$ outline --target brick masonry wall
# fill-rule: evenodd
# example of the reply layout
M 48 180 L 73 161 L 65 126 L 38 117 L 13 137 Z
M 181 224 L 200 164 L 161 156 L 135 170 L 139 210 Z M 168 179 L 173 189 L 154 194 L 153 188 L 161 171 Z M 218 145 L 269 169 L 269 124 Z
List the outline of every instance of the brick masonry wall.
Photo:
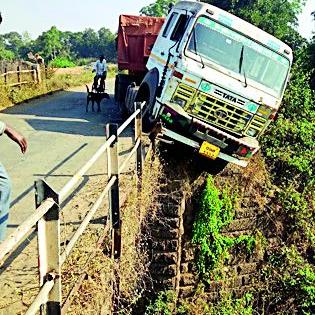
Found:
M 196 203 L 192 198 L 193 192 L 186 188 L 192 183 L 187 178 L 180 181 L 175 181 L 168 177 L 160 194 L 160 201 L 159 210 L 155 220 L 151 223 L 152 251 L 152 263 L 150 268 L 155 292 L 169 289 L 174 290 L 178 298 L 190 298 L 194 293 L 198 284 L 198 276 L 194 268 L 195 251 L 191 243 L 194 218 Z M 264 252 L 261 250 L 256 250 L 250 255 L 239 251 L 232 252 L 228 261 L 224 267 L 225 281 L 211 281 L 209 285 L 206 289 L 207 299 L 212 302 L 217 299 L 222 289 L 233 292 L 235 297 L 242 296 L 244 292 L 260 284 L 260 272 L 263 265 Z M 262 212 L 261 204 L 255 201 L 252 188 L 242 196 L 242 202 L 236 211 L 235 218 L 227 228 L 223 231 L 226 235 L 233 236 L 238 236 L 244 234 L 253 234 L 260 225 Z M 226 179 L 233 175 L 240 176 L 240 173 L 234 171 L 225 172 Z M 185 195 L 183 192 L 185 186 Z

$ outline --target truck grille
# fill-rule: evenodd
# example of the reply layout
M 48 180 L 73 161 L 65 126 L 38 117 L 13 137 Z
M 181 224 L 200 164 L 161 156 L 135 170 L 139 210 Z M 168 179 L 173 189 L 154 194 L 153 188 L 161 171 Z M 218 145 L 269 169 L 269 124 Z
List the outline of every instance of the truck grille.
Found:
M 176 96 L 178 97 L 187 101 L 193 100 L 192 99 L 196 91 L 196 89 L 192 87 L 183 84 L 179 84 L 173 97 L 174 99 Z
M 255 115 L 252 120 L 250 124 L 250 128 L 253 129 L 257 130 L 257 133 L 261 133 L 264 128 L 266 124 L 266 121 L 268 121 L 264 118 L 260 117 L 256 115 Z
M 199 92 L 195 99 L 194 105 L 189 107 L 187 111 L 196 116 L 208 121 L 213 124 L 236 133 L 242 134 L 249 122 L 253 115 L 248 112 L 222 100 L 216 98 L 212 96 Z

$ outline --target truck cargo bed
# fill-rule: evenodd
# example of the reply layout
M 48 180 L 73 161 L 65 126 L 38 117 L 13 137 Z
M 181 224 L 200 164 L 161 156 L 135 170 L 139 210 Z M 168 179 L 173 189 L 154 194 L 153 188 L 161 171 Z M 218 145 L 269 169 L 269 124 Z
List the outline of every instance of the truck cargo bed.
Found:
M 131 73 L 144 72 L 146 71 L 146 64 L 153 45 L 165 20 L 164 18 L 143 16 L 121 15 L 119 21 L 118 38 L 117 42 L 118 60 L 118 70 L 127 70 Z

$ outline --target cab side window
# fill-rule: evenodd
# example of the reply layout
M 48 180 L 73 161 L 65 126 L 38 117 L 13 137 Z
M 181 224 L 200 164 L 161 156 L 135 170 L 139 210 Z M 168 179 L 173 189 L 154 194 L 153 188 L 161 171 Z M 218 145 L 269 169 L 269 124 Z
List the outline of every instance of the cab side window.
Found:
M 174 12 L 169 19 L 165 28 L 163 32 L 163 35 L 162 36 L 166 38 L 169 34 L 174 25 L 174 24 L 177 19 L 178 13 Z
M 187 23 L 189 18 L 188 15 L 180 14 L 182 15 L 180 15 L 175 27 L 174 28 L 173 32 L 170 38 L 172 41 L 176 41 L 180 40 L 184 33 L 185 32 Z

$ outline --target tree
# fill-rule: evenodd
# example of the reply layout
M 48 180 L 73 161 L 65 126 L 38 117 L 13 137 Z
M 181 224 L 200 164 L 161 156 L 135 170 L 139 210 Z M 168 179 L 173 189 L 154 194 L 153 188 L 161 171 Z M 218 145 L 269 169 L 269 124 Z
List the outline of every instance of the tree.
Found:
M 298 14 L 301 13 L 304 4 L 304 0 L 224 0 L 209 0 L 205 1 L 202 1 L 217 6 L 234 14 L 280 39 L 284 41 L 294 49 L 299 47 L 306 41 L 297 33 L 296 28 L 298 21 Z
M 109 29 L 105 28 L 101 28 L 98 32 L 99 42 L 98 48 L 99 54 L 104 54 L 106 59 L 109 60 L 114 61 L 116 58 L 116 49 L 115 45 L 116 35 L 112 33 Z
M 40 35 L 36 41 L 36 49 L 43 54 L 44 58 L 49 59 L 54 59 L 62 49 L 61 36 L 61 31 L 60 31 L 55 27 L 57 26 L 52 26 L 51 29 L 46 32 L 44 32 Z
M 161 17 L 167 15 L 167 14 L 169 10 L 170 6 L 176 2 L 176 0 L 157 0 L 156 2 L 151 4 L 147 6 L 142 8 L 140 11 L 141 14 L 149 16 L 154 16 Z
M 0 45 L 0 60 L 13 60 L 15 57 L 14 53 L 11 51 L 6 49 L 4 45 L 1 42 Z
M 309 62 L 307 63 L 309 67 L 309 68 L 312 72 L 311 77 L 311 86 L 314 91 L 315 89 L 315 33 L 313 33 L 313 36 L 309 45 L 308 46 L 308 58 Z M 315 23 L 315 11 L 310 14 L 314 17 L 314 25 Z
M 22 37 L 19 33 L 15 32 L 9 32 L 11 33 L 4 34 L 3 37 L 5 41 L 5 45 L 7 50 L 9 50 L 13 52 L 15 56 L 18 56 L 19 52 L 23 45 L 23 41 Z

